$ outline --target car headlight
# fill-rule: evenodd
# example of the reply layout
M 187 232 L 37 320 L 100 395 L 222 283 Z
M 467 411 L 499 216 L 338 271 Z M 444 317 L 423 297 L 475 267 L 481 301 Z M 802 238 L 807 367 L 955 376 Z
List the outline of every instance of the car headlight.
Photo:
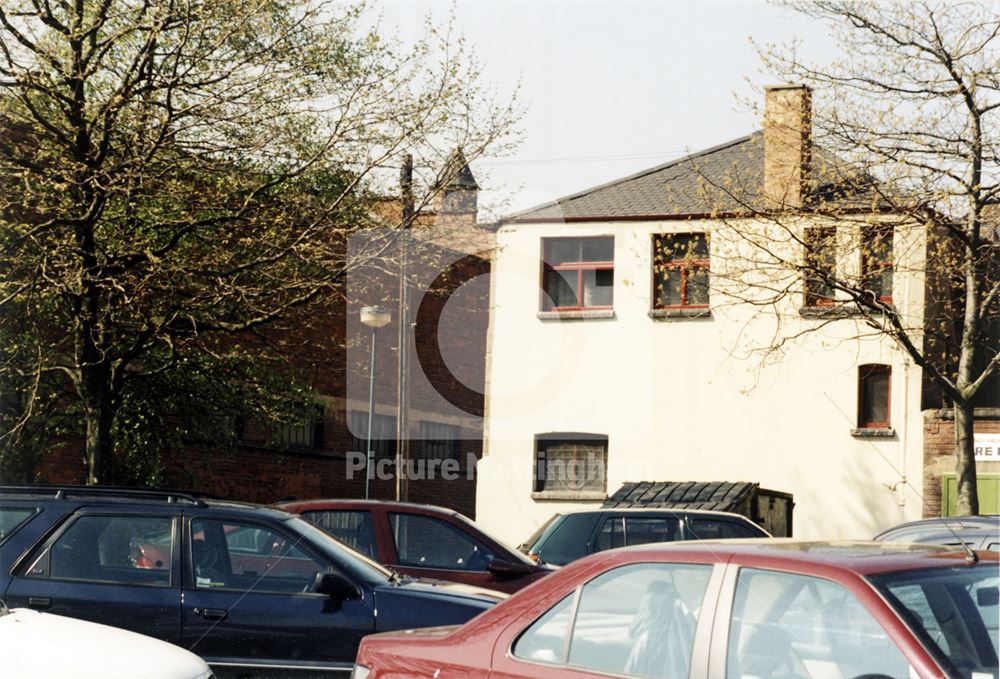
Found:
M 370 673 L 370 669 L 364 665 L 356 664 L 355 663 L 350 679 L 367 679 Z

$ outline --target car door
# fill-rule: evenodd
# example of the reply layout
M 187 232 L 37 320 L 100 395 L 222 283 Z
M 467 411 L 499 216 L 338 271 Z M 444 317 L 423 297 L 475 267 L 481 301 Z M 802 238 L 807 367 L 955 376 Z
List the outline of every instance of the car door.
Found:
M 373 596 L 367 590 L 356 600 L 337 601 L 314 591 L 315 575 L 340 569 L 306 545 L 302 538 L 284 530 L 277 522 L 267 523 L 240 516 L 207 516 L 195 513 L 185 518 L 184 545 L 184 600 L 182 618 L 183 645 L 216 666 L 254 666 L 259 668 L 310 663 L 349 669 L 362 636 L 375 630 Z
M 179 517 L 170 510 L 146 509 L 138 511 L 122 508 L 83 508 L 69 517 L 58 530 L 18 566 L 4 595 L 9 607 L 27 607 L 123 628 L 175 643 L 180 643 L 180 616 L 181 596 L 178 546 Z
M 555 593 L 531 615 L 523 615 L 499 635 L 493 653 L 491 679 L 548 679 L 552 677 L 676 677 L 702 679 L 707 669 L 709 641 L 723 567 L 699 563 L 631 563 L 597 574 L 571 591 Z
M 388 512 L 389 525 L 393 540 L 394 558 L 391 564 L 400 571 L 416 577 L 456 581 L 484 587 L 492 586 L 496 578 L 488 569 L 495 554 L 490 547 L 444 519 L 425 515 Z
M 726 579 L 732 586 L 723 594 L 711 651 L 711 676 L 729 679 L 776 679 L 795 676 L 804 679 L 825 679 L 829 677 L 907 677 L 918 676 L 886 630 L 851 590 L 843 584 L 818 576 L 767 569 L 740 567 L 732 565 Z

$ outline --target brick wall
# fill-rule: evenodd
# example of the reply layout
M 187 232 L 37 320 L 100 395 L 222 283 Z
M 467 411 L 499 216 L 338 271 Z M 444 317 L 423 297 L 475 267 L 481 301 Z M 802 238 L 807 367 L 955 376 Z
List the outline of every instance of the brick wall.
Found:
M 941 517 L 941 479 L 943 474 L 953 473 L 955 469 L 954 456 L 954 420 L 947 411 L 935 410 L 928 410 L 923 412 L 924 418 L 924 438 L 923 493 L 923 517 Z M 991 409 L 977 409 L 973 431 L 980 433 L 1000 433 L 1000 410 Z M 1000 462 L 981 462 L 977 463 L 977 473 L 1000 473 Z

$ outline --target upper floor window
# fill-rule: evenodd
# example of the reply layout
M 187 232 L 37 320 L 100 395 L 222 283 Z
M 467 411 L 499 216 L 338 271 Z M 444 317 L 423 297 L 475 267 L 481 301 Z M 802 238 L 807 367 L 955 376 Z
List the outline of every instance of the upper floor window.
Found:
M 658 234 L 653 237 L 654 308 L 706 308 L 709 303 L 709 273 L 710 269 L 709 246 L 707 235 L 703 233 L 691 234 Z
M 892 304 L 893 278 L 893 230 L 891 226 L 868 227 L 862 231 L 862 288 L 871 294 L 871 301 L 886 304 Z
M 807 228 L 804 235 L 805 253 L 805 307 L 835 305 L 835 288 L 831 283 L 836 271 L 836 228 L 830 227 Z
M 887 365 L 860 365 L 859 372 L 858 429 L 890 429 L 890 398 L 891 368 Z
M 614 251 L 614 237 L 601 237 L 573 238 L 543 238 L 543 269 L 542 278 L 543 298 L 542 305 L 543 311 L 569 311 L 589 309 L 610 309 L 613 305 Z

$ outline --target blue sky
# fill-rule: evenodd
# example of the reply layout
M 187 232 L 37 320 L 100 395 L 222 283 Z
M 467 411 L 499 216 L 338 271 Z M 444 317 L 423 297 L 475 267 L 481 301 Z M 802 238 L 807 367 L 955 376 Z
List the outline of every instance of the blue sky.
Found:
M 827 28 L 780 6 L 753 0 L 458 0 L 455 4 L 456 23 L 483 63 L 485 80 L 509 91 L 520 81 L 527 112 L 522 124 L 524 142 L 512 157 L 477 161 L 472 167 L 487 191 L 481 201 L 490 211 L 506 213 L 587 188 L 749 133 L 760 126 L 756 114 L 739 100 L 761 101 L 763 85 L 778 82 L 773 75 L 763 72 L 749 37 L 761 43 L 802 40 L 802 54 L 824 63 L 837 56 Z M 405 39 L 417 35 L 427 13 L 443 22 L 452 8 L 451 0 L 383 0 L 374 7 L 381 12 L 383 28 Z

